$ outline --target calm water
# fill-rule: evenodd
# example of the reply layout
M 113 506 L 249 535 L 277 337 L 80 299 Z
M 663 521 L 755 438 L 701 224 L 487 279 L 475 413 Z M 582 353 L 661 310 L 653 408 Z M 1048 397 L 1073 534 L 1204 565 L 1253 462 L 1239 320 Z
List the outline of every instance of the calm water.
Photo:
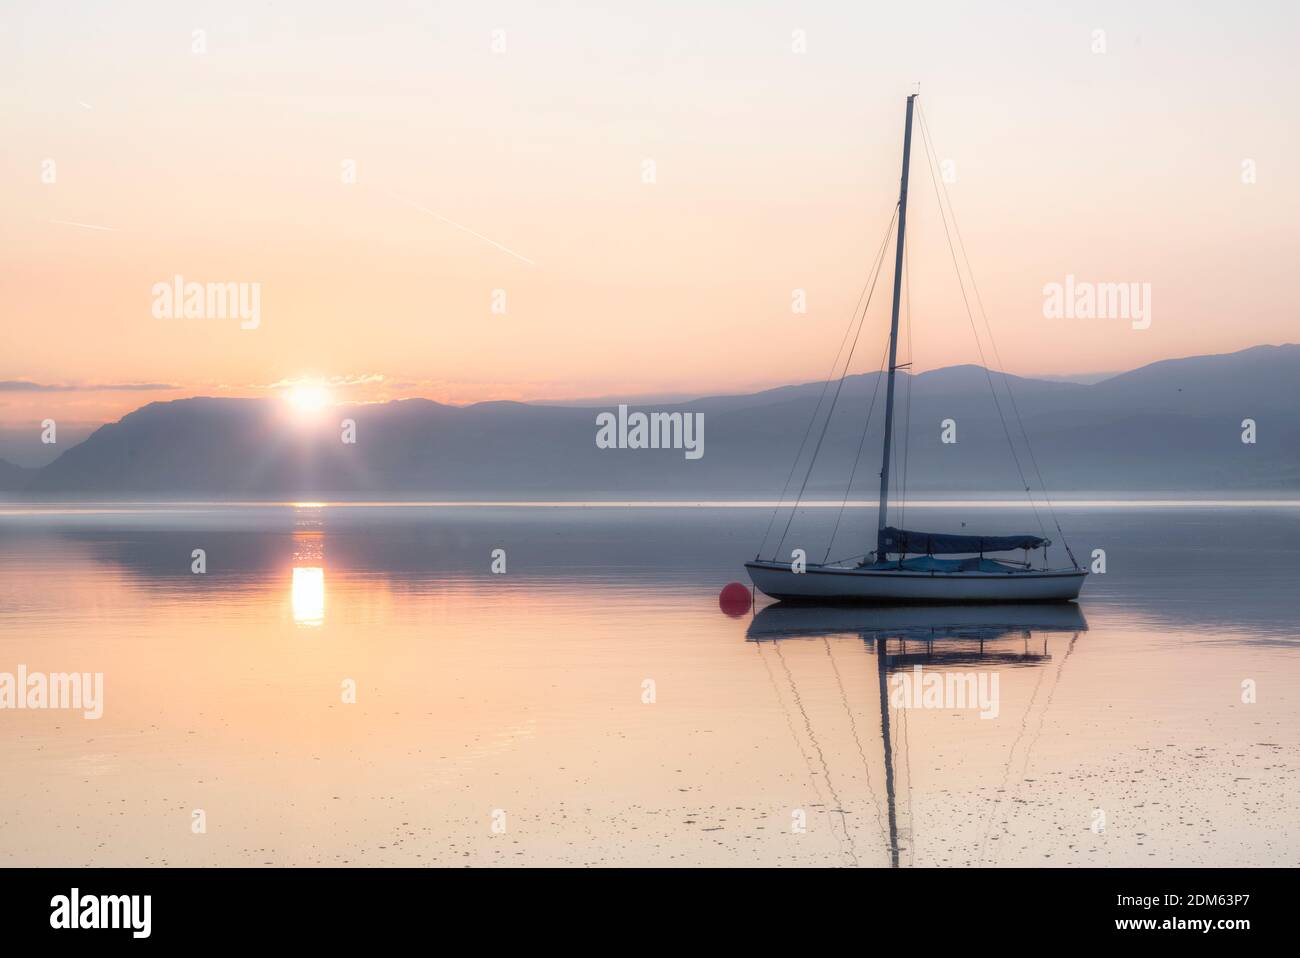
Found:
M 1300 507 L 1068 508 L 1060 514 L 1079 559 L 1105 548 L 1108 573 L 1090 578 L 1078 608 L 818 610 L 769 609 L 733 618 L 719 610 L 719 588 L 743 575 L 771 514 L 763 508 L 568 508 L 313 506 L 0 507 L 0 672 L 103 672 L 104 714 L 98 721 L 67 710 L 0 710 L 0 864 L 90 865 L 333 864 L 736 864 L 837 865 L 1300 864 L 1300 629 L 1296 628 Z M 919 664 L 923 674 L 996 682 L 996 718 L 952 699 L 917 708 L 890 700 Z M 1027 512 L 954 506 L 912 510 L 909 526 L 1033 532 Z M 813 510 L 788 539 L 818 560 L 833 510 Z M 836 552 L 852 551 L 853 531 L 871 526 L 874 511 L 849 510 Z M 190 572 L 194 548 L 206 549 L 207 574 Z M 506 550 L 506 574 L 489 572 L 495 548 Z M 201 808 L 207 831 L 191 828 Z

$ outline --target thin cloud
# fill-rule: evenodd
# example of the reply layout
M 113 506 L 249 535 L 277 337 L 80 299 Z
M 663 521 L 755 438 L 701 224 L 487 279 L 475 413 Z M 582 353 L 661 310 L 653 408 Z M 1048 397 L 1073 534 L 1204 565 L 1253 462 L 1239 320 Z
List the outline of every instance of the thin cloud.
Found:
M 332 387 L 346 387 L 382 384 L 386 382 L 386 377 L 381 374 L 373 373 L 358 375 L 338 375 L 324 378 L 314 377 L 305 377 L 289 379 L 282 379 L 269 384 L 253 384 L 246 388 L 275 390 L 306 384 L 317 384 Z
M 68 384 L 47 384 L 18 380 L 0 381 L 0 392 L 128 392 L 173 391 L 185 388 L 176 384 L 156 383 L 107 383 L 80 385 Z

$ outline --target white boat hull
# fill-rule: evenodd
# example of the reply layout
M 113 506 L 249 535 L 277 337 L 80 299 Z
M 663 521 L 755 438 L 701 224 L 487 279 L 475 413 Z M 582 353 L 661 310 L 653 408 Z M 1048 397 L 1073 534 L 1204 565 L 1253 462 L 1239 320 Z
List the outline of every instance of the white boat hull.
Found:
M 794 573 L 789 563 L 754 561 L 745 564 L 754 587 L 777 600 L 867 603 L 918 603 L 1045 602 L 1074 600 L 1078 595 L 1088 572 L 1074 569 L 1061 570 L 998 572 L 942 572 L 891 570 L 871 570 L 832 566 L 808 566 L 805 572 Z

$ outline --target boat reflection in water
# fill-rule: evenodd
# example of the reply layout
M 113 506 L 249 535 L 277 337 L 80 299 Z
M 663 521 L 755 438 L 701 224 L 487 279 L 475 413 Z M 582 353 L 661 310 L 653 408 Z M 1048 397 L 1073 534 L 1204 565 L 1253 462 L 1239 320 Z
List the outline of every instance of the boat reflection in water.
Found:
M 1089 628 L 1078 604 L 937 606 L 855 607 L 775 603 L 758 612 L 747 629 L 746 641 L 762 643 L 857 635 L 875 655 L 887 802 L 889 860 L 892 867 L 900 866 L 900 843 L 894 747 L 891 737 L 891 679 L 917 669 L 988 667 L 1039 667 L 1052 660 L 1051 641 L 1069 636 L 1066 658 L 1080 635 Z

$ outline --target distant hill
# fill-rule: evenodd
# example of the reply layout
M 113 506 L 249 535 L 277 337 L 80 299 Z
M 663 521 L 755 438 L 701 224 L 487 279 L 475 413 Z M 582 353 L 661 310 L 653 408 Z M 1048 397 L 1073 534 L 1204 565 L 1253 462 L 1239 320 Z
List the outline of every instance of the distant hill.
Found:
M 598 449 L 595 414 L 616 404 L 586 407 L 494 402 L 456 408 L 423 399 L 336 408 L 313 428 L 294 422 L 280 400 L 198 398 L 150 404 L 99 430 L 38 471 L 0 463 L 0 489 L 39 496 L 500 498 L 776 497 L 785 483 L 823 386 L 822 382 L 640 408 L 705 414 L 704 457 L 690 462 L 680 450 Z M 1300 345 L 1283 345 L 1159 362 L 1091 384 L 1009 377 L 1014 405 L 999 374 L 992 374 L 1006 428 L 990 393 L 989 374 L 980 366 L 959 366 L 898 378 L 898 430 L 911 423 L 896 449 L 897 482 L 913 493 L 1018 493 L 1024 489 L 1006 437 L 1010 431 L 1021 467 L 1037 489 L 1032 463 L 1036 460 L 1050 491 L 1275 493 L 1300 489 Z M 846 378 L 807 489 L 810 496 L 840 497 L 861 445 L 853 493 L 870 499 L 878 481 L 884 391 L 875 373 Z M 342 444 L 338 422 L 345 417 L 357 421 L 357 444 Z M 956 420 L 957 443 L 940 443 L 941 421 Z M 1256 420 L 1258 442 L 1243 445 L 1241 422 Z M 1024 449 L 1016 409 L 1032 442 L 1033 461 Z M 863 423 L 875 392 L 877 402 L 864 440 Z M 794 479 L 802 482 L 808 451 Z M 807 446 L 821 434 L 820 419 Z
M 0 458 L 0 490 L 10 490 L 24 488 L 36 478 L 36 470 L 27 469 L 16 465 Z

